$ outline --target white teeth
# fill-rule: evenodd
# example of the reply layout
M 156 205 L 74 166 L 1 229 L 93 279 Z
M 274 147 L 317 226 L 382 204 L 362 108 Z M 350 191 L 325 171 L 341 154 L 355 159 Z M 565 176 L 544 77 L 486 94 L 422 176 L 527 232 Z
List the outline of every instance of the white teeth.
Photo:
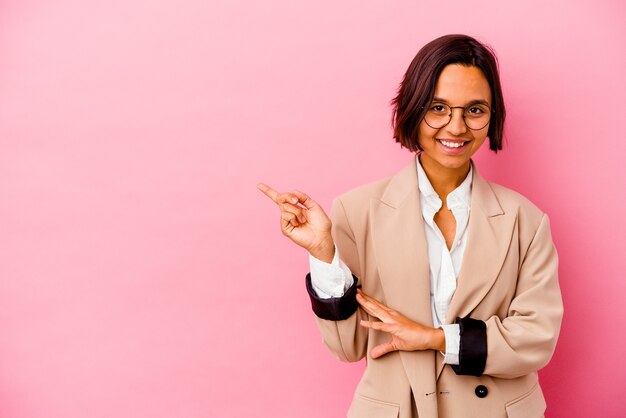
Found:
M 464 142 L 457 143 L 455 142 L 449 142 L 441 140 L 440 141 L 441 143 L 447 147 L 453 148 L 457 148 L 460 147 L 464 145 Z

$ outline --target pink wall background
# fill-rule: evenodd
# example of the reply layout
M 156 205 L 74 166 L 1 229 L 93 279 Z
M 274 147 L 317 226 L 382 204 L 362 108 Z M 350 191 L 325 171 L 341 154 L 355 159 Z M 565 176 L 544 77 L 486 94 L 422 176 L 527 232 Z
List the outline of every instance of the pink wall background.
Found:
M 469 33 L 492 45 L 498 53 L 509 114 L 505 150 L 496 156 L 483 149 L 476 160 L 482 175 L 524 193 L 549 214 L 561 262 L 559 276 L 567 311 L 554 360 L 540 373 L 549 406 L 547 417 L 625 417 L 624 297 L 626 293 L 624 168 L 626 7 L 622 1 L 487 1 L 472 2 L 358 1 L 291 2 L 171 0 L 110 2 L 5 0 L 0 3 L 0 418 L 201 417 L 344 417 L 364 364 L 341 364 L 324 351 L 303 285 L 308 266 L 306 254 L 279 233 L 278 211 L 254 186 L 260 180 L 280 189 L 302 188 L 328 209 L 333 197 L 355 186 L 394 173 L 412 157 L 391 140 L 389 102 L 409 62 L 424 43 L 445 33 Z

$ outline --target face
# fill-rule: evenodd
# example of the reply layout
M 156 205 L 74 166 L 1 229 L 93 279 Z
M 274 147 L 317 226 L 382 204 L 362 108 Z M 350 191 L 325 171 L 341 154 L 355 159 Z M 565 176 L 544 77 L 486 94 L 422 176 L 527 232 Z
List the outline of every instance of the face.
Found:
M 423 119 L 419 126 L 419 142 L 423 149 L 420 160 L 425 169 L 429 168 L 440 172 L 450 170 L 457 172 L 469 170 L 470 158 L 483 144 L 487 136 L 489 124 L 480 130 L 472 130 L 467 127 L 463 118 L 463 108 L 454 108 L 451 119 L 447 125 L 439 129 L 432 128 Z M 451 64 L 443 68 L 436 84 L 433 102 L 448 104 L 450 107 L 459 106 L 466 106 L 480 100 L 486 102 L 491 108 L 491 91 L 487 80 L 482 71 L 477 67 L 470 67 L 457 64 Z

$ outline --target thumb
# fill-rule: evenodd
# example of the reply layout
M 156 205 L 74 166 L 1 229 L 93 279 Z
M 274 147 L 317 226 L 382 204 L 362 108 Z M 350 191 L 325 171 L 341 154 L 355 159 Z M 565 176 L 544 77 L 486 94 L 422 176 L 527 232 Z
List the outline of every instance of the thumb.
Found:
M 375 359 L 380 357 L 390 352 L 397 351 L 397 349 L 391 340 L 387 342 L 379 345 L 373 348 L 371 352 L 371 356 Z
M 320 206 L 312 199 L 309 196 L 302 192 L 298 190 L 293 190 L 292 193 L 293 194 L 298 198 L 299 203 L 300 203 L 308 209 L 312 209 Z

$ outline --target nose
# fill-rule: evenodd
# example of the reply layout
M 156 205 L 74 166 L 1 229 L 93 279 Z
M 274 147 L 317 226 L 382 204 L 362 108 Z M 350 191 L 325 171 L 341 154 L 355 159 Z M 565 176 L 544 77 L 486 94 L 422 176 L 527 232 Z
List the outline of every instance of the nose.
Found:
M 467 132 L 467 127 L 463 118 L 464 110 L 463 108 L 451 108 L 451 117 L 450 121 L 446 127 L 450 134 L 457 136 Z

